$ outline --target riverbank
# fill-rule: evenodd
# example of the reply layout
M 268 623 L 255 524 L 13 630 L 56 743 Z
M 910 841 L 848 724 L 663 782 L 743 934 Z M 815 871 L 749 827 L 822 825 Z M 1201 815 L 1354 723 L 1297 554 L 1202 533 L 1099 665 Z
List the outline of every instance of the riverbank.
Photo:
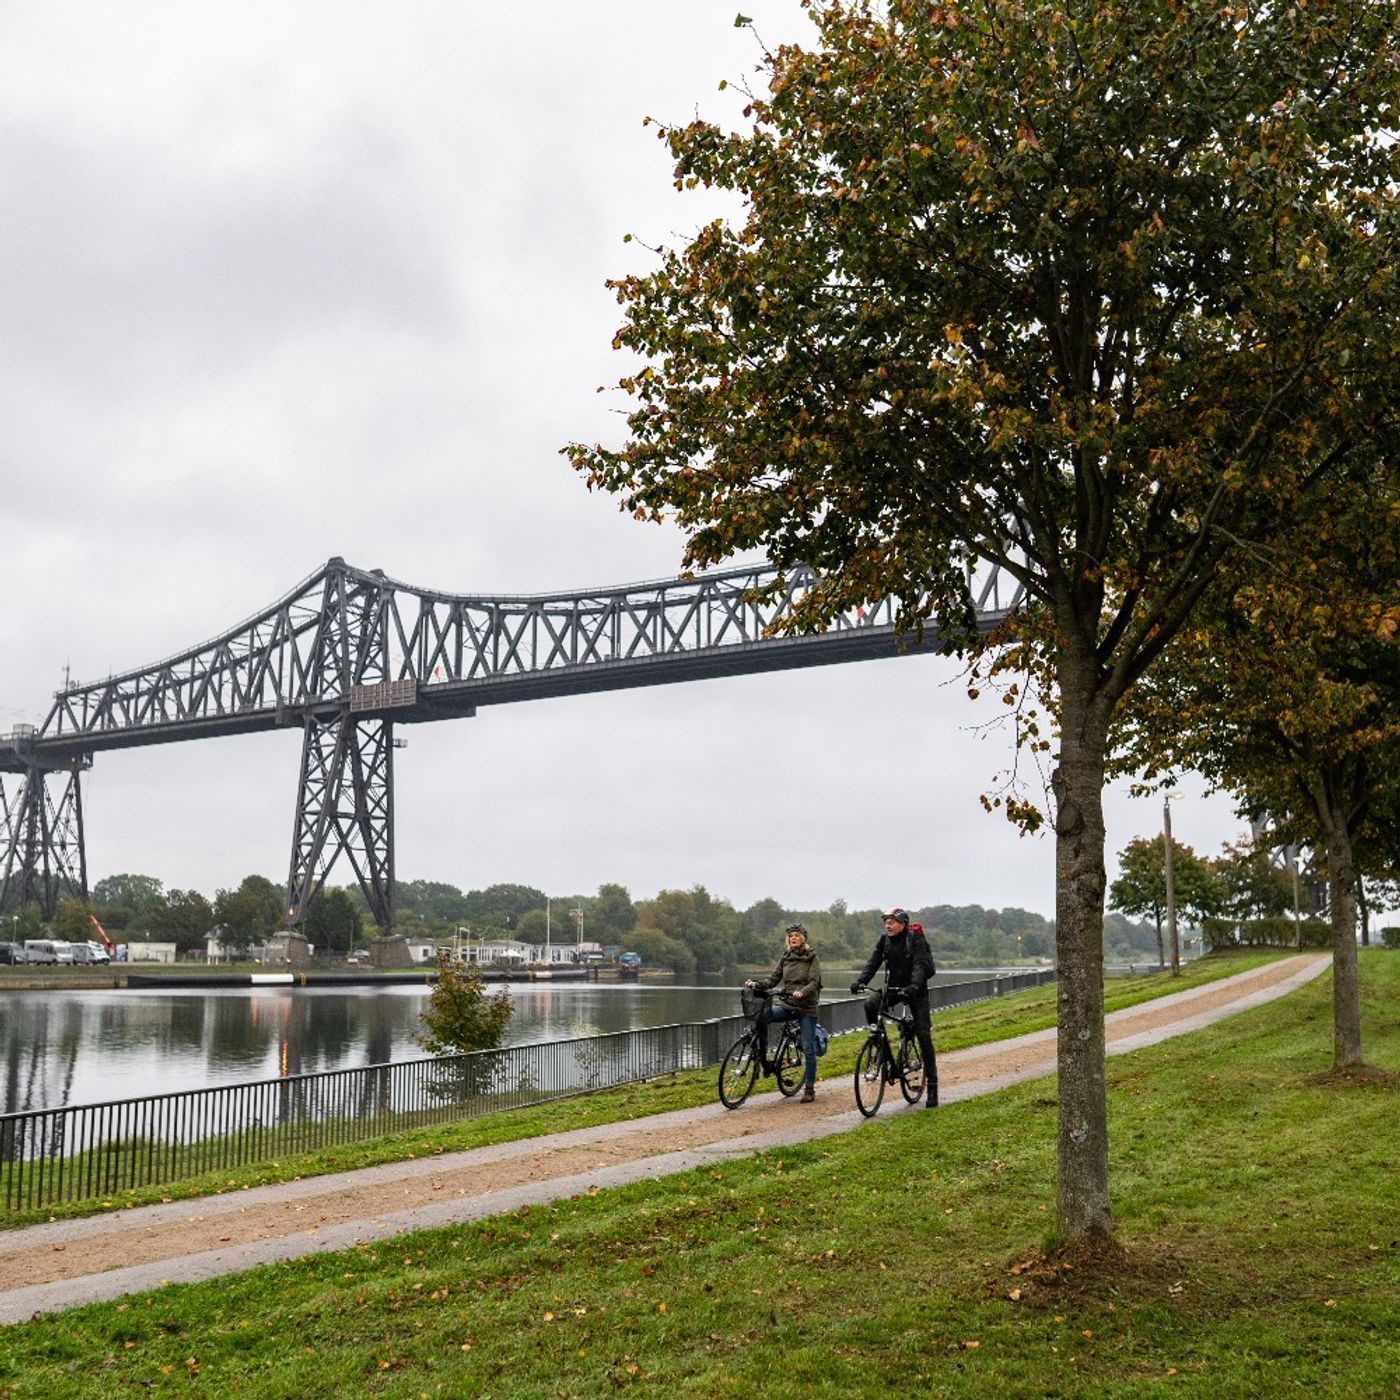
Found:
M 435 966 L 390 969 L 319 967 L 273 970 L 261 964 L 214 970 L 183 964 L 128 963 L 107 965 L 0 967 L 0 991 L 99 990 L 130 987 L 173 988 L 275 986 L 307 987 L 424 985 L 437 982 Z M 493 983 L 564 982 L 641 982 L 649 984 L 675 983 L 675 974 L 668 970 L 644 971 L 640 976 L 611 967 L 542 966 L 509 970 L 481 969 L 483 980 Z
M 1110 1061 L 1114 1201 L 1121 1252 L 1097 1261 L 1039 1254 L 1053 1213 L 1055 1102 L 1043 1079 L 928 1111 L 884 1112 L 872 1123 L 809 1143 L 765 1141 L 767 1104 L 708 1114 L 739 1134 L 749 1110 L 751 1160 L 695 1156 L 680 1175 L 606 1189 L 615 1152 L 601 1138 L 575 1145 L 576 1173 L 552 1204 L 406 1236 L 396 1216 L 404 1187 L 437 1181 L 447 1164 L 420 1159 L 385 1177 L 356 1247 L 40 1320 L 7 1333 L 0 1378 L 17 1398 L 62 1393 L 77 1400 L 174 1382 L 190 1396 L 296 1394 L 309 1400 L 348 1394 L 601 1395 L 644 1382 L 666 1395 L 867 1395 L 902 1386 L 940 1394 L 1130 1394 L 1168 1384 L 1189 1394 L 1263 1394 L 1297 1386 L 1335 1397 L 1390 1393 L 1400 1359 L 1388 1312 L 1400 1280 L 1400 1252 L 1382 1229 L 1393 1175 L 1393 1083 L 1384 1076 L 1330 1075 L 1330 979 L 1323 976 L 1271 1005 Z M 1363 1029 L 1372 1063 L 1400 1070 L 1400 1030 L 1386 1010 L 1400 991 L 1400 960 L 1362 953 Z M 256 1205 L 246 1193 L 165 1210 L 216 1254 Z M 130 1249 L 144 1248 L 140 1215 L 123 1211 L 119 1233 Z M 308 1181 L 288 1207 L 304 1241 L 308 1215 Z M 796 1124 L 809 1109 L 787 1102 L 772 1108 Z M 54 1239 L 44 1252 L 59 1261 L 76 1246 Z M 423 1209 L 450 1210 L 444 1184 Z M 639 1125 L 618 1124 L 614 1145 Z

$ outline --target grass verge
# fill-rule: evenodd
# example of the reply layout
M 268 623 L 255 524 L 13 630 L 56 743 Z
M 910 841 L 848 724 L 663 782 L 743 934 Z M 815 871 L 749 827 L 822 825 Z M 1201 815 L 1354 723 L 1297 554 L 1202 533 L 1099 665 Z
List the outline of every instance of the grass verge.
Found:
M 80 1218 L 148 1204 L 190 1199 L 434 1155 L 645 1117 L 715 1101 L 715 1068 L 706 1068 L 525 1108 L 490 1114 L 445 1125 L 413 1129 L 241 1167 L 227 1168 L 182 1181 L 123 1190 L 104 1198 L 54 1204 L 35 1210 L 15 1210 L 0 1216 L 0 1231 L 51 1220 Z M 1052 1027 L 1056 1020 L 1056 986 L 1052 984 L 998 998 L 954 1007 L 933 1017 L 934 1042 L 940 1052 L 965 1048 Z M 1105 983 L 1105 1011 L 1111 1013 L 1158 997 L 1211 983 L 1289 955 L 1281 950 L 1240 950 L 1214 954 L 1186 965 L 1177 979 L 1159 973 L 1130 978 L 1113 978 Z M 818 1068 L 822 1080 L 850 1076 L 862 1036 L 847 1035 L 835 1038 Z
M 1274 1395 L 1293 1390 L 1338 1397 L 1394 1395 L 1400 1376 L 1400 1340 L 1394 1324 L 1400 1262 L 1394 1207 L 1396 1074 L 1400 1069 L 1400 956 L 1362 952 L 1363 1032 L 1372 1074 L 1331 1073 L 1330 979 L 1320 978 L 1286 998 L 1197 1033 L 1109 1061 L 1114 1201 L 1120 1251 L 1100 1261 L 1041 1253 L 1051 1245 L 1056 1124 L 1052 1084 L 1043 1080 L 929 1113 L 885 1117 L 833 1139 L 491 1219 L 61 1314 L 0 1332 L 0 1395 L 81 1400 L 135 1393 L 203 1397 L 603 1396 L 624 1389 L 681 1397 L 876 1395 L 894 1389 L 954 1396 Z

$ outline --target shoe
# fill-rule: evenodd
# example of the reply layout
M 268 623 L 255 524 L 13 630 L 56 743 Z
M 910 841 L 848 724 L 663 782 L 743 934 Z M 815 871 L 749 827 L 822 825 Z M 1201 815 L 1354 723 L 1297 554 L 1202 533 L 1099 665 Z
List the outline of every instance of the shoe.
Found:
M 799 1101 L 803 1103 L 809 1103 L 814 1101 L 815 1097 L 814 1086 L 810 1084 L 805 1084 Z

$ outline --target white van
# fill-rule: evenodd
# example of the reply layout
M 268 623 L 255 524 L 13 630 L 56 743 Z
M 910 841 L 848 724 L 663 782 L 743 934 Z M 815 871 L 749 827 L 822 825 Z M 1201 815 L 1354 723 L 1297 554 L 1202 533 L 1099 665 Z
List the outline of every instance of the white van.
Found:
M 72 962 L 71 949 L 67 943 L 60 944 L 48 939 L 25 940 L 26 963 L 31 964 L 57 964 L 60 960 L 58 950 L 61 946 L 67 955 L 64 961 Z
M 110 956 L 102 945 L 96 942 L 76 942 L 71 945 L 72 959 L 75 963 L 84 964 L 106 964 L 110 962 Z

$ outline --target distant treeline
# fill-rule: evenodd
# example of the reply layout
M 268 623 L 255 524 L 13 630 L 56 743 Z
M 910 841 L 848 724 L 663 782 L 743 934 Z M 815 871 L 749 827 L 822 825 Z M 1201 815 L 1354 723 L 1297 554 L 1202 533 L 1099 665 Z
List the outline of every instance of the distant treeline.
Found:
M 840 899 L 824 909 L 791 908 L 767 897 L 742 910 L 699 885 L 687 890 L 664 890 L 651 899 L 633 900 L 625 886 L 605 883 L 593 894 L 548 895 L 538 888 L 508 882 L 468 891 L 438 880 L 408 880 L 397 884 L 397 931 L 447 942 L 460 930 L 476 938 L 513 938 L 537 945 L 582 940 L 640 953 L 646 965 L 687 973 L 769 965 L 779 956 L 785 925 L 802 921 L 827 967 L 863 963 L 882 930 L 879 909 L 852 910 Z M 63 910 L 63 922 L 78 928 L 89 909 L 118 937 L 167 938 L 186 948 L 202 947 L 204 936 L 217 926 L 232 944 L 252 946 L 279 925 L 281 888 L 263 876 L 249 875 L 236 889 L 216 891 L 212 900 L 193 890 L 166 890 L 154 876 L 118 875 L 98 881 L 90 906 Z M 937 960 L 951 964 L 995 965 L 1053 957 L 1054 925 L 1042 915 L 1015 907 L 911 905 L 911 917 L 923 925 Z M 335 952 L 365 943 L 377 932 L 358 888 L 322 890 L 313 905 L 306 932 L 319 947 Z M 1153 928 L 1112 913 L 1105 918 L 1105 951 L 1110 960 L 1145 961 L 1155 946 Z

